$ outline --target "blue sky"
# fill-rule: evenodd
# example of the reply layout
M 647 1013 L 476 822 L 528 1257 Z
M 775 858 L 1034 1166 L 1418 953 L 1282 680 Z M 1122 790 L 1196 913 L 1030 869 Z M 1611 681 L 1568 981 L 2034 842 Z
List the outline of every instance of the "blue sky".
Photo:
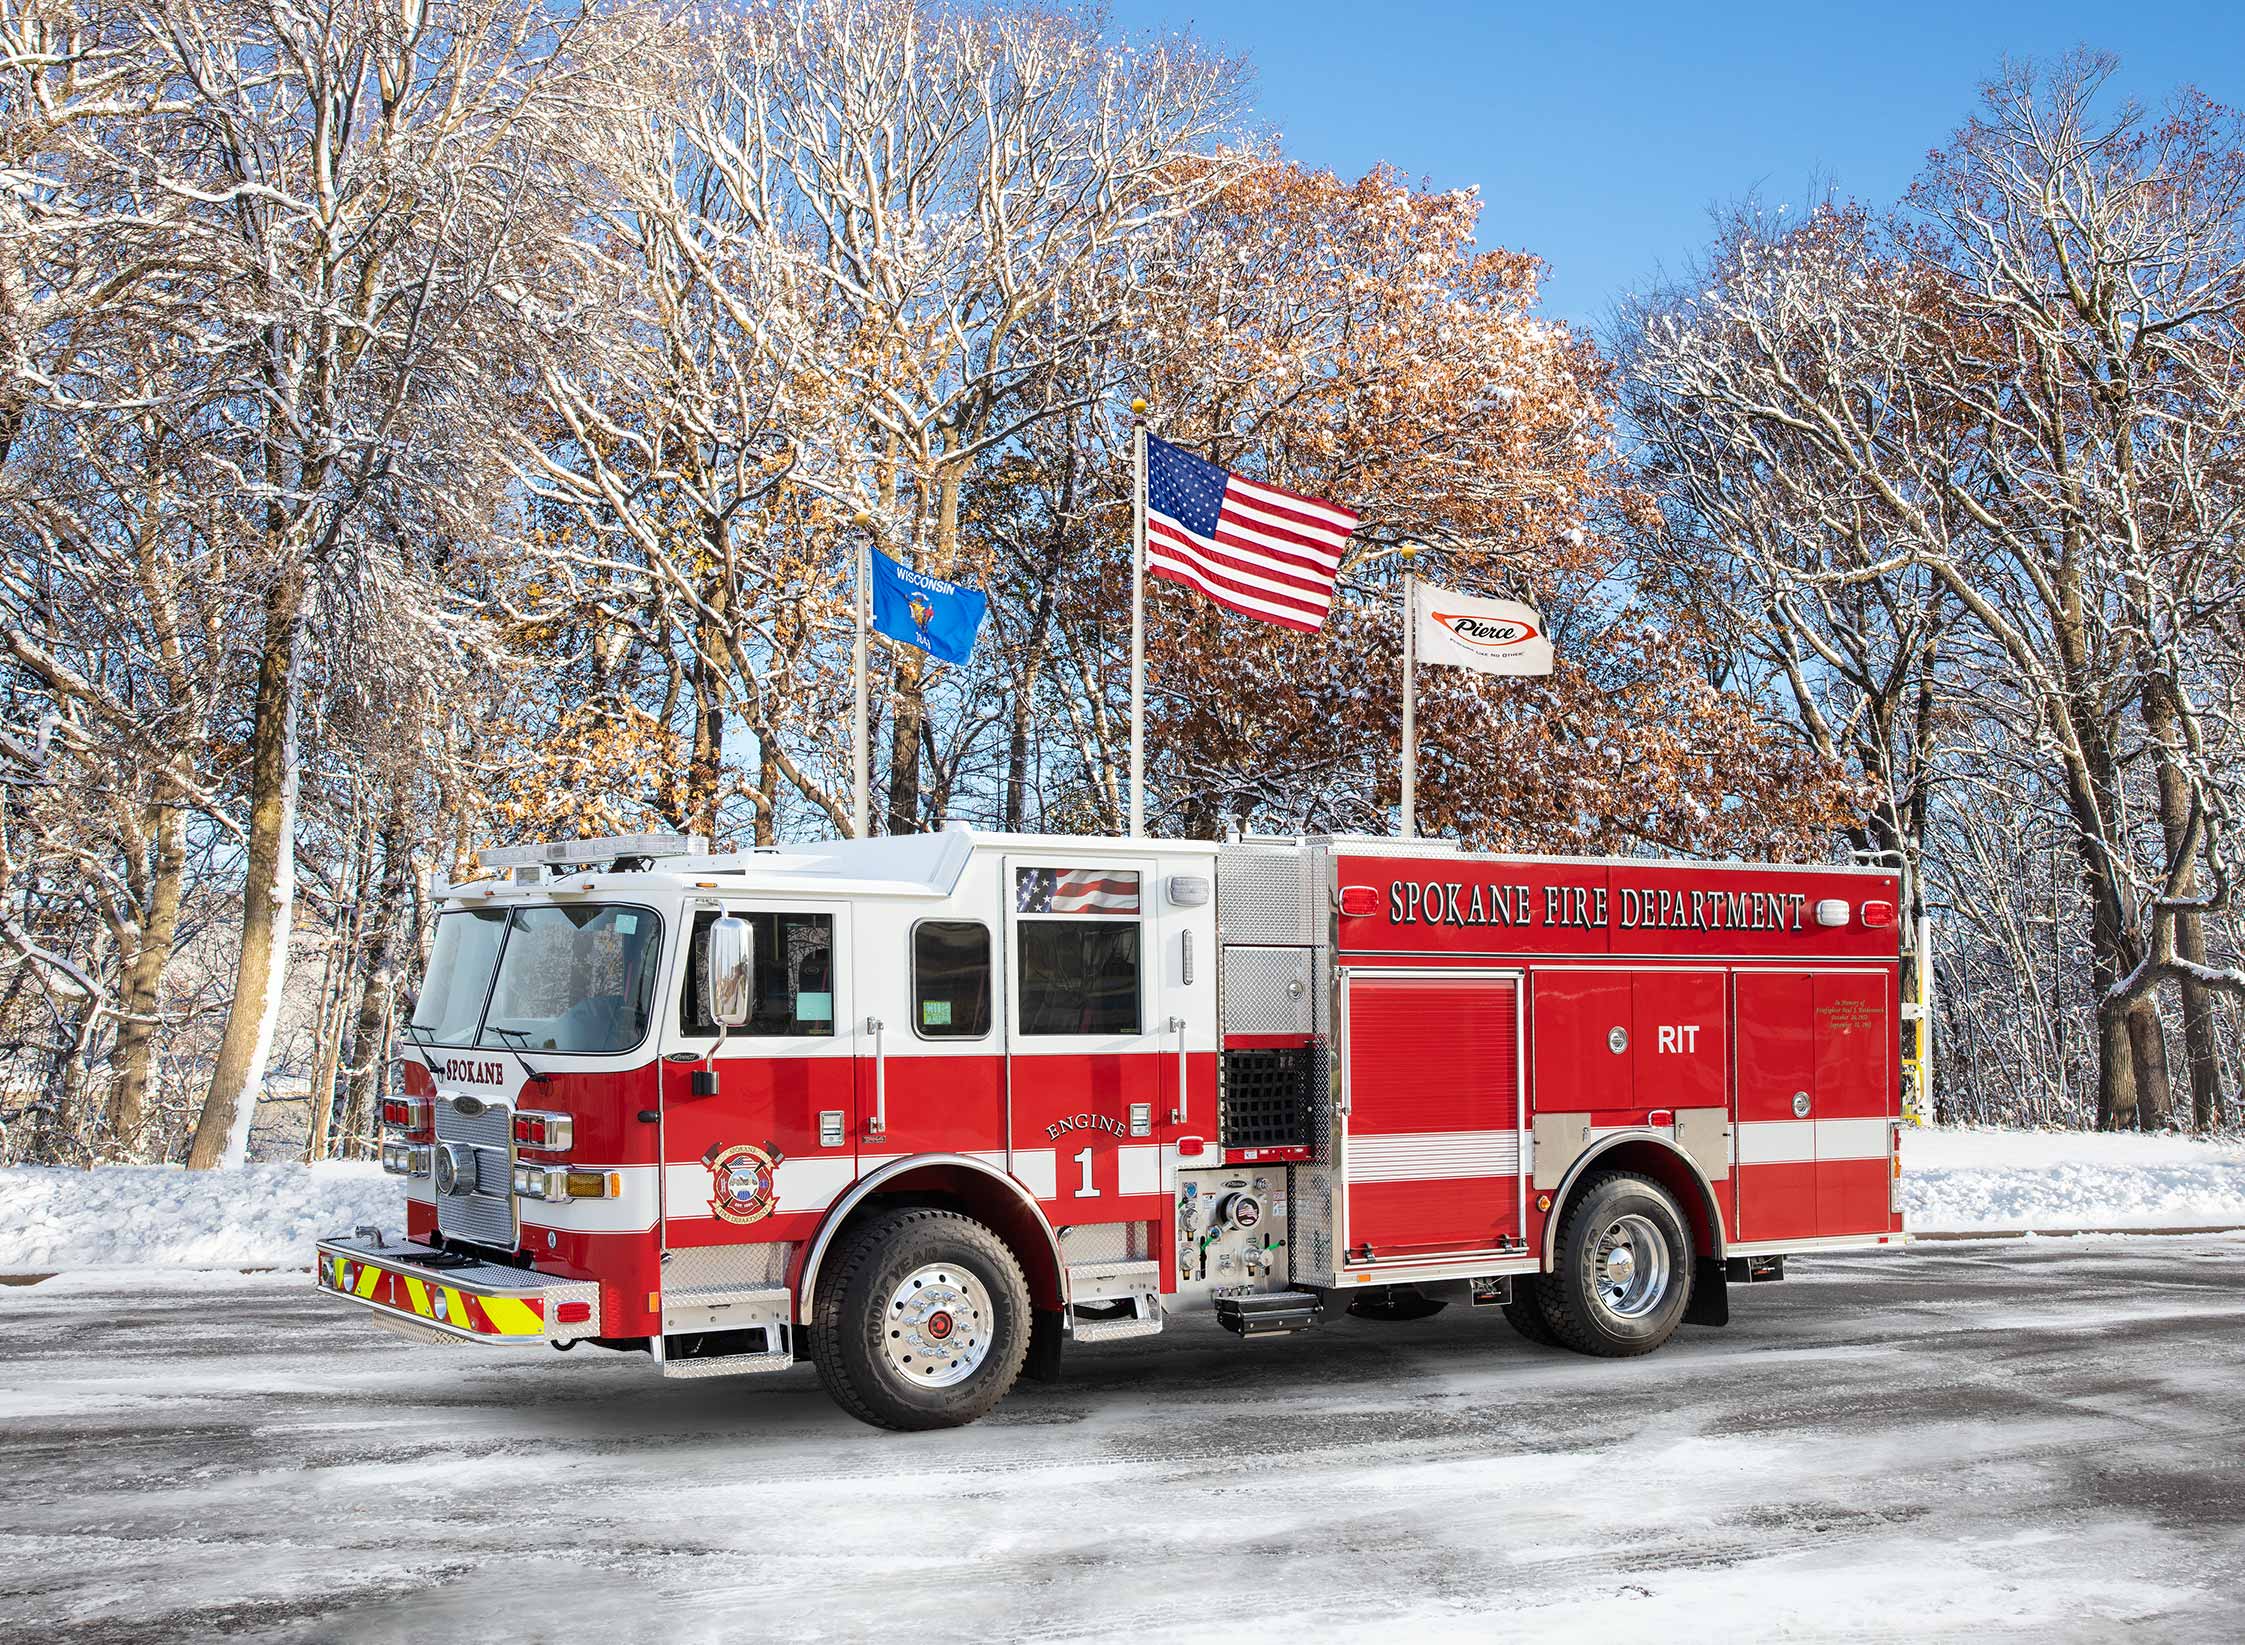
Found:
M 1553 266 L 1544 296 L 1550 313 L 1585 324 L 1602 322 L 1609 305 L 1706 241 L 1709 205 L 1757 190 L 1772 203 L 1802 201 L 1821 177 L 1846 197 L 1891 201 L 1973 106 L 1978 86 L 2007 54 L 2044 57 L 2085 42 L 2121 55 L 2120 88 L 2153 105 L 2186 81 L 2226 102 L 2245 103 L 2245 5 L 2168 0 L 1920 3 L 1654 4 L 1622 0 L 1591 7 L 1249 0 L 1114 0 L 1116 25 L 1131 33 L 1185 29 L 1254 59 L 1256 114 L 1297 159 L 1355 176 L 1383 159 L 1440 187 L 1479 184 L 1484 200 L 1482 242 L 1533 251 Z

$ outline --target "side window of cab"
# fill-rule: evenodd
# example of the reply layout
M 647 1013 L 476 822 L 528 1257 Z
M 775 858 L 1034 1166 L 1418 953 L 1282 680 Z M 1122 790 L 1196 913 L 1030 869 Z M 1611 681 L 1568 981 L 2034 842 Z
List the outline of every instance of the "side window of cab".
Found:
M 754 1011 L 748 1025 L 728 1032 L 741 1037 L 830 1037 L 836 1029 L 833 967 L 833 916 L 827 913 L 731 910 L 751 926 L 755 966 Z M 679 1030 L 685 1036 L 712 1037 L 718 1031 L 708 1012 L 708 933 L 719 913 L 703 909 L 693 922 L 688 977 L 680 1001 Z
M 1128 1036 L 1142 1031 L 1142 928 L 1139 873 L 1084 867 L 1017 867 L 1015 872 L 1014 901 L 1019 959 L 1019 1032 L 1027 1036 Z

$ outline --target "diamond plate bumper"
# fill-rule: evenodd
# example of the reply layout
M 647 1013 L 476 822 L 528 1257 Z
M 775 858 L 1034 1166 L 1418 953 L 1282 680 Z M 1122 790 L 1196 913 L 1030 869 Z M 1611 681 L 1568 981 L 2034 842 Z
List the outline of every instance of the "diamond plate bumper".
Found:
M 317 1288 L 372 1311 L 384 1324 L 409 1327 L 413 1334 L 489 1344 L 567 1342 L 599 1335 L 600 1289 L 596 1282 L 547 1280 L 528 1270 L 492 1264 L 461 1264 L 430 1248 L 379 1236 L 356 1235 L 318 1241 L 314 1273 Z

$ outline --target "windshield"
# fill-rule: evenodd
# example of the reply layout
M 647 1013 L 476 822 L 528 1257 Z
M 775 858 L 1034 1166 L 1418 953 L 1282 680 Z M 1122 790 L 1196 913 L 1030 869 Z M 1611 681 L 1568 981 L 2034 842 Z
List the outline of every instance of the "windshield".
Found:
M 439 918 L 426 980 L 409 1021 L 419 1037 L 437 1044 L 461 1046 L 473 1043 L 506 928 L 507 914 L 500 909 L 448 912 Z
M 652 1016 L 660 922 L 649 909 L 595 905 L 548 906 L 515 909 L 458 911 L 440 917 L 427 985 L 414 1013 L 413 1024 L 431 1043 L 598 1055 L 628 1050 L 644 1039 Z

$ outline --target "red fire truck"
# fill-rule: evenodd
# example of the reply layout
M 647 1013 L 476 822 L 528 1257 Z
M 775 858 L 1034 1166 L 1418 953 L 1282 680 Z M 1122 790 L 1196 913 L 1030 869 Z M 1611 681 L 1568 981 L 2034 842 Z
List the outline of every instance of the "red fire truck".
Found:
M 1900 1244 L 1897 879 L 1882 869 L 1470 855 L 1436 843 L 1325 837 L 1200 842 L 1003 835 L 956 827 L 940 833 L 708 855 L 696 840 L 648 835 L 485 852 L 493 877 L 445 890 L 427 977 L 407 1024 L 403 1096 L 385 1104 L 384 1166 L 404 1179 L 405 1226 L 319 1242 L 317 1284 L 403 1331 L 447 1341 L 644 1351 L 665 1377 L 765 1373 L 807 1357 L 847 1411 L 894 1429 L 962 1424 L 990 1409 L 1019 1375 L 1055 1376 L 1065 1344 L 1148 1335 L 1195 1314 L 1244 1337 L 1309 1329 L 1337 1313 L 1405 1321 L 1455 1303 L 1496 1308 L 1531 1340 L 1607 1357 L 1651 1351 L 1683 1324 L 1724 1324 L 1729 1284 L 1781 1276 L 1789 1252 Z

